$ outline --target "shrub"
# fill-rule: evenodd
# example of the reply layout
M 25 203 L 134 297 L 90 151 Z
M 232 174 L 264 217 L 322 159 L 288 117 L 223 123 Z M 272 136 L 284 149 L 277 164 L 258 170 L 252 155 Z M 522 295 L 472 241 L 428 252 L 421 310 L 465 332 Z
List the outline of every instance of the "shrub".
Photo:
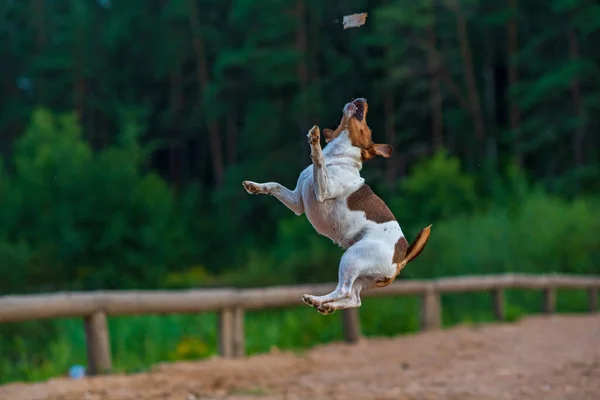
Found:
M 145 149 L 138 144 L 134 121 L 124 121 L 119 142 L 95 154 L 84 139 L 79 125 L 73 114 L 55 115 L 41 109 L 33 113 L 31 123 L 23 136 L 18 139 L 15 148 L 13 171 L 0 189 L 9 194 L 2 200 L 3 210 L 0 214 L 0 259 L 4 261 L 0 267 L 3 274 L 20 274 L 14 279 L 0 283 L 0 289 L 8 291 L 67 289 L 83 289 L 158 286 L 167 270 L 174 267 L 193 244 L 185 231 L 182 217 L 178 214 L 174 195 L 165 182 L 152 172 L 144 172 Z
M 485 212 L 468 216 L 461 216 L 437 223 L 432 230 L 431 238 L 425 251 L 402 273 L 417 277 L 432 277 L 448 275 L 512 272 L 546 273 L 555 272 L 588 274 L 597 273 L 600 262 L 600 252 L 595 234 L 600 228 L 600 221 L 596 216 L 600 210 L 598 202 L 587 199 L 580 199 L 570 202 L 537 190 L 529 194 L 522 202 L 514 214 L 509 212 L 508 206 L 494 206 Z
M 481 208 L 481 202 L 476 193 L 474 178 L 462 171 L 459 158 L 450 156 L 446 151 L 440 151 L 432 157 L 416 164 L 409 175 L 399 183 L 397 191 L 388 204 L 403 226 L 430 224 L 440 220 L 471 213 Z

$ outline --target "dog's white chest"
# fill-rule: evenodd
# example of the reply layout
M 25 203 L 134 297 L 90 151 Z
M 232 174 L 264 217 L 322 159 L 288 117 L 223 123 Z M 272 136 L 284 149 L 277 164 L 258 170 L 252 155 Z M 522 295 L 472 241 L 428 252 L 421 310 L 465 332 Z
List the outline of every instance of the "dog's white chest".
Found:
M 329 238 L 341 246 L 355 234 L 366 221 L 364 213 L 353 211 L 348 208 L 347 201 L 348 196 L 363 185 L 364 179 L 357 174 L 345 170 L 341 167 L 329 166 L 329 173 L 341 178 L 338 182 L 344 182 L 347 195 L 342 196 L 320 202 L 317 198 L 314 187 L 312 166 L 310 166 L 302 173 L 304 177 L 301 191 L 305 209 L 305 215 L 316 231 L 320 234 Z

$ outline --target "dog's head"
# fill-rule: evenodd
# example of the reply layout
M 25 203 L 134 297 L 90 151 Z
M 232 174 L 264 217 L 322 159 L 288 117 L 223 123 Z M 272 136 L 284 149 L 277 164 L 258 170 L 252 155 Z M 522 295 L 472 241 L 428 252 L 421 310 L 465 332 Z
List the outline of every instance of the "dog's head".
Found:
M 365 161 L 377 156 L 381 156 L 388 159 L 392 153 L 392 146 L 388 144 L 379 144 L 373 143 L 371 130 L 367 124 L 366 119 L 368 111 L 368 105 L 366 99 L 360 98 L 348 103 L 344 106 L 343 113 L 339 126 L 335 130 L 327 129 L 322 130 L 326 141 L 328 143 L 338 137 L 343 131 L 347 131 L 350 140 L 353 146 L 358 147 L 361 151 L 362 160 Z

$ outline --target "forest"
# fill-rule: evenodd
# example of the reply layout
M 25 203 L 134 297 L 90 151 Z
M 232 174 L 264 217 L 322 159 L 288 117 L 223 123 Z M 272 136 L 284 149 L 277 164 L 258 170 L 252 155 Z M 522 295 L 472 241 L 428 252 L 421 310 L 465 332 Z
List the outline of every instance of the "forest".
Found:
M 127 0 L 1 0 L 0 6 L 0 295 L 95 289 L 170 289 L 227 286 L 243 287 L 335 281 L 342 249 L 315 232 L 304 216 L 298 217 L 270 196 L 248 196 L 241 181 L 276 181 L 293 188 L 299 172 L 311 162 L 306 134 L 311 127 L 336 128 L 344 104 L 354 98 L 366 97 L 374 141 L 394 146 L 392 158 L 368 160 L 361 173 L 394 212 L 410 242 L 422 227 L 433 223 L 431 239 L 425 251 L 401 273 L 400 279 L 509 272 L 600 274 L 600 217 L 600 12 L 600 3 L 590 0 L 344 0 Z M 214 316 L 118 318 L 111 325 L 118 369 L 136 370 L 158 360 L 203 357 L 214 352 Z M 74 362 L 84 363 L 82 321 L 66 320 L 1 325 L 0 336 L 0 380 L 36 379 L 63 373 Z M 298 347 L 339 338 L 340 328 L 312 310 L 256 313 L 249 329 L 249 351 L 267 351 L 271 346 Z M 367 334 L 387 335 L 416 329 L 415 299 L 366 300 L 361 316 Z M 448 298 L 444 323 L 485 320 L 489 310 L 468 296 Z M 537 297 L 514 292 L 508 299 L 513 317 L 536 310 Z M 365 26 L 343 30 L 342 17 L 357 12 L 368 12 Z M 584 306 L 584 299 L 571 292 L 558 306 L 572 311 Z M 299 325 L 307 327 L 302 338 L 294 336 Z

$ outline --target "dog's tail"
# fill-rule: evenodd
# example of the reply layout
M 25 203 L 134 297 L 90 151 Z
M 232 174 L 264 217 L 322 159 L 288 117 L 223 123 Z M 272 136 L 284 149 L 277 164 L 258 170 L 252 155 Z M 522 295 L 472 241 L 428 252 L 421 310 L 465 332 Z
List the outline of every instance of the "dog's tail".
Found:
M 425 247 L 427 243 L 430 236 L 430 229 L 432 225 L 429 225 L 421 230 L 418 234 L 416 238 L 408 248 L 406 255 L 402 261 L 398 264 L 397 269 L 399 271 L 403 269 L 408 263 L 416 258 L 422 251 Z

